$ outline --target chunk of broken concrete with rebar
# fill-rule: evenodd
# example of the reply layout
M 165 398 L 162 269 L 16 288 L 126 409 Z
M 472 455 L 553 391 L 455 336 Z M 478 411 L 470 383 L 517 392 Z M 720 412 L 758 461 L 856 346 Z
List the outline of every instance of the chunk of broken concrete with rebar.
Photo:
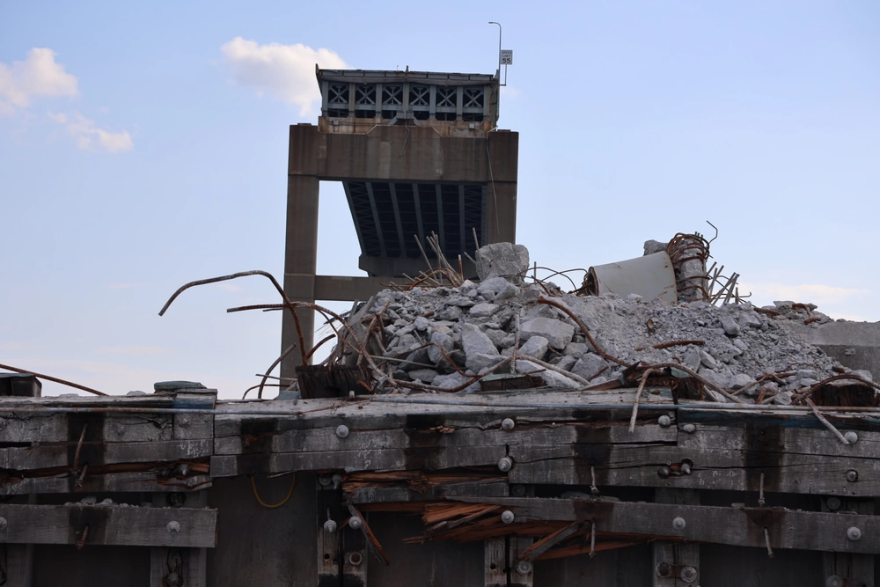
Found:
M 559 389 L 577 389 L 582 386 L 572 379 L 554 371 L 546 370 L 536 363 L 526 360 L 518 360 L 516 362 L 516 372 L 521 373 L 531 373 L 540 377 L 548 387 Z
M 476 326 L 472 324 L 463 324 L 461 332 L 461 341 L 462 347 L 466 355 L 466 364 L 468 369 L 477 372 L 487 367 L 495 365 L 503 359 L 494 344 L 489 337 Z
M 494 277 L 503 277 L 517 283 L 522 283 L 522 277 L 529 267 L 529 253 L 526 246 L 503 242 L 484 246 L 476 251 L 476 267 L 478 275 L 481 281 Z
M 518 351 L 518 355 L 526 356 L 541 360 L 542 360 L 548 351 L 549 343 L 547 339 L 541 336 L 532 336 L 522 346 Z

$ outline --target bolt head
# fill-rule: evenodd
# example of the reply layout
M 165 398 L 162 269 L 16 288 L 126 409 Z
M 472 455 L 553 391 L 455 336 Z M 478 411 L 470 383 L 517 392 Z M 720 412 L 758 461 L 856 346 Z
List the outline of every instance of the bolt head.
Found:
M 826 501 L 827 507 L 832 511 L 836 511 L 840 509 L 841 505 L 841 500 L 836 497 L 829 497 Z
M 359 566 L 363 561 L 362 555 L 358 552 L 351 552 L 348 557 L 348 563 L 352 566 Z
M 183 415 L 178 421 L 178 425 L 181 427 L 185 428 L 190 426 L 191 424 L 191 419 L 189 416 Z
M 669 578 L 671 575 L 671 570 L 669 564 L 665 562 L 662 562 L 657 565 L 656 569 L 656 573 L 659 578 Z
M 671 426 L 671 418 L 667 415 L 661 415 L 658 419 L 658 423 L 660 426 L 665 428 Z
M 674 529 L 678 530 L 682 530 L 686 528 L 686 521 L 681 517 L 675 517 L 672 523 Z
M 171 521 L 166 525 L 166 530 L 171 534 L 175 534 L 180 532 L 181 528 L 180 523 L 176 521 Z
M 688 463 L 682 463 L 680 469 L 682 473 L 686 475 L 690 475 L 692 472 L 692 468 L 690 464 Z
M 532 573 L 532 563 L 528 561 L 523 560 L 518 562 L 516 568 L 518 573 L 522 575 L 526 575 Z
M 173 572 L 165 576 L 163 583 L 169 587 L 180 587 L 181 585 L 180 577 L 177 573 Z
M 513 419 L 509 418 L 506 418 L 502 420 L 501 426 L 503 429 L 508 431 L 514 429 L 515 425 L 515 423 Z
M 826 587 L 843 587 L 844 585 L 843 579 L 837 575 L 832 575 L 827 578 L 825 583 Z
M 337 529 L 337 525 L 335 521 L 333 520 L 328 520 L 324 523 L 323 527 L 326 532 L 330 533 L 334 533 Z
M 357 516 L 352 516 L 349 521 L 349 526 L 354 529 L 359 529 L 363 526 L 363 522 L 361 518 Z
M 682 431 L 689 434 L 693 434 L 696 430 L 696 426 L 691 423 L 687 423 L 689 424 L 685 424 L 681 427 Z
M 342 439 L 348 437 L 350 432 L 348 427 L 345 425 L 339 425 L 336 430 L 336 436 Z
M 501 519 L 503 523 L 508 524 L 512 523 L 514 521 L 515 517 L 514 513 L 509 510 L 505 510 L 501 515 Z
M 680 579 L 686 583 L 693 583 L 697 578 L 697 571 L 695 567 L 689 566 L 684 566 L 680 571 Z
M 0 517 L 0 530 L 3 530 L 7 528 L 8 524 L 7 519 L 4 517 Z
M 671 468 L 668 466 L 664 465 L 664 466 L 659 467 L 657 473 L 659 477 L 664 478 L 668 478 L 671 474 Z
M 330 477 L 326 475 L 321 475 L 318 480 L 320 485 L 324 487 L 331 485 L 332 481 Z
M 850 527 L 847 531 L 847 538 L 852 541 L 859 541 L 862 536 L 861 530 L 857 527 Z
M 511 487 L 511 493 L 516 497 L 523 497 L 527 494 L 527 489 L 525 485 L 521 484 L 516 484 Z
M 499 471 L 506 472 L 510 471 L 513 465 L 513 460 L 509 457 L 506 456 L 499 460 L 498 465 Z
M 849 482 L 856 482 L 858 479 L 858 472 L 855 470 L 849 470 L 846 474 L 846 480 Z
M 853 431 L 848 431 L 844 434 L 844 438 L 851 444 L 857 443 L 859 438 L 857 433 Z

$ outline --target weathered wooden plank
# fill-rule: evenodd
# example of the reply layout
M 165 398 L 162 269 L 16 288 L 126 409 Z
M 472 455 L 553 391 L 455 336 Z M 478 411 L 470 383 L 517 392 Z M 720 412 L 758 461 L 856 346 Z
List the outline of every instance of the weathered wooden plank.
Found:
M 400 448 L 455 447 L 476 447 L 521 444 L 530 446 L 539 445 L 559 446 L 572 443 L 591 444 L 664 442 L 674 443 L 679 433 L 674 427 L 663 428 L 657 425 L 639 425 L 631 434 L 623 421 L 599 426 L 594 423 L 535 423 L 530 420 L 508 430 L 502 429 L 502 421 L 498 421 L 493 428 L 485 429 L 469 427 L 457 428 L 447 425 L 424 429 L 395 429 L 377 430 L 348 427 L 347 436 L 341 437 L 336 428 L 319 428 L 217 438 L 214 442 L 214 454 L 240 454 L 246 452 L 294 452 L 368 450 Z
M 124 401 L 114 412 L 95 413 L 79 412 L 62 413 L 54 412 L 40 412 L 38 407 L 26 410 L 8 412 L 3 410 L 4 405 L 0 402 L 0 442 L 77 442 L 82 432 L 86 428 L 85 441 L 120 442 L 146 442 L 209 438 L 213 436 L 213 413 L 201 414 L 195 413 L 179 414 L 123 413 L 127 405 Z
M 174 415 L 173 429 L 173 438 L 176 440 L 213 439 L 214 429 L 214 417 L 212 412 L 204 414 L 193 413 L 177 414 Z
M 431 396 L 396 397 L 380 396 L 352 401 L 329 399 L 302 400 L 285 406 L 289 413 L 279 413 L 278 403 L 270 402 L 247 404 L 248 414 L 234 413 L 242 408 L 241 404 L 218 404 L 215 414 L 215 437 L 236 436 L 257 429 L 272 432 L 319 427 L 331 427 L 356 421 L 364 429 L 429 427 L 436 425 L 461 426 L 492 423 L 506 417 L 520 416 L 538 418 L 560 422 L 572 419 L 629 420 L 634 390 L 613 390 L 609 392 L 551 392 L 538 394 L 530 392 L 481 394 L 474 399 L 438 398 Z M 639 409 L 640 416 L 648 419 L 675 409 L 670 394 L 651 395 L 651 403 L 643 404 Z M 446 400 L 460 403 L 434 404 L 418 402 L 441 401 Z M 265 411 L 265 416 L 258 415 L 259 411 Z
M 0 495 L 4 496 L 34 494 L 82 493 L 125 492 L 186 492 L 211 488 L 211 478 L 206 475 L 194 475 L 184 479 L 166 478 L 159 472 L 133 472 L 131 473 L 116 473 L 96 475 L 87 475 L 80 486 L 75 485 L 76 480 L 73 476 L 33 477 L 17 479 L 8 479 L 0 488 Z
M 682 584 L 690 584 L 699 585 L 700 555 L 699 544 L 658 541 L 653 543 L 654 574 L 653 583 L 654 587 L 676 587 Z M 699 495 L 697 491 L 690 490 L 658 488 L 655 492 L 655 500 L 660 503 L 699 505 Z
M 196 440 L 136 442 L 117 443 L 99 442 L 84 442 L 81 447 L 78 466 L 88 465 L 93 466 L 120 463 L 161 462 L 209 457 L 212 453 L 212 439 Z M 19 471 L 24 471 L 62 467 L 72 467 L 77 448 L 76 443 L 55 444 L 43 443 L 32 447 L 16 447 L 0 449 L 0 468 Z
M 31 412 L 15 414 L 0 411 L 0 442 L 13 442 L 17 443 L 32 442 L 51 442 L 66 441 L 68 432 L 66 414 L 43 414 L 36 412 Z
M 510 456 L 516 461 L 508 476 L 511 483 L 548 483 L 581 485 L 590 484 L 590 467 L 594 468 L 598 485 L 658 487 L 751 491 L 760 490 L 760 474 L 765 472 L 764 491 L 769 492 L 863 496 L 880 496 L 880 461 L 868 458 L 851 458 L 762 451 L 758 446 L 753 450 L 706 450 L 654 444 L 640 445 L 616 445 L 593 447 L 586 445 L 540 446 L 510 446 Z M 692 473 L 686 475 L 682 466 L 688 462 Z M 672 474 L 664 478 L 667 466 Z
M 765 548 L 764 527 L 768 529 L 770 543 L 773 548 L 877 554 L 880 550 L 880 520 L 875 516 L 853 514 L 793 511 L 782 508 L 742 508 L 597 500 L 585 499 L 575 500 L 536 498 L 460 498 L 459 501 L 471 503 L 488 503 L 512 509 L 519 520 L 595 521 L 597 531 L 661 536 L 692 541 Z M 857 541 L 848 537 L 849 528 L 858 528 L 861 536 Z M 684 524 L 674 522 L 680 517 Z
M 484 587 L 507 587 L 506 556 L 506 539 L 502 537 L 500 538 L 489 539 L 484 541 Z
M 765 452 L 795 453 L 833 456 L 873 458 L 880 453 L 880 427 L 875 431 L 856 431 L 858 441 L 846 446 L 828 428 L 799 428 L 782 426 L 756 419 L 741 427 L 730 427 L 722 425 L 699 422 L 689 422 L 696 429 L 691 433 L 680 433 L 678 443 L 681 448 L 735 450 L 758 450 Z M 846 427 L 841 427 L 840 431 L 844 433 L 852 431 Z
M 6 524 L 0 532 L 0 543 L 73 544 L 82 541 L 85 528 L 89 528 L 83 544 L 185 547 L 215 547 L 217 510 L 182 508 L 177 509 L 110 506 L 56 505 L 26 505 L 0 504 L 0 517 L 5 518 Z

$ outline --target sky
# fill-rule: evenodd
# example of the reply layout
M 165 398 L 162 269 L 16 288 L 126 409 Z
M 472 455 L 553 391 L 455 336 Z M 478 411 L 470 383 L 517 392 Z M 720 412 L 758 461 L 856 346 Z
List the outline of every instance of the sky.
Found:
M 587 267 L 640 256 L 645 239 L 668 241 L 678 232 L 720 233 L 712 245 L 713 261 L 740 275 L 740 291 L 761 306 L 782 299 L 814 303 L 833 318 L 880 321 L 878 254 L 880 250 L 880 4 L 874 0 L 701 2 L 681 0 L 411 3 L 296 2 L 76 3 L 1 0 L 0 16 L 0 363 L 64 378 L 113 394 L 151 390 L 155 381 L 184 379 L 219 389 L 221 397 L 239 397 L 280 354 L 279 313 L 225 313 L 226 307 L 278 301 L 268 280 L 250 278 L 187 290 L 161 319 L 157 313 L 173 291 L 188 281 L 254 269 L 283 276 L 288 125 L 316 121 L 320 106 L 314 67 L 495 73 L 499 22 L 503 25 L 503 46 L 515 52 L 501 100 L 499 127 L 520 132 L 517 239 L 540 265 L 560 270 Z M 319 226 L 319 274 L 357 275 L 358 244 L 340 185 L 326 182 L 320 189 L 323 213 Z M 44 395 L 70 393 L 70 389 L 44 382 Z

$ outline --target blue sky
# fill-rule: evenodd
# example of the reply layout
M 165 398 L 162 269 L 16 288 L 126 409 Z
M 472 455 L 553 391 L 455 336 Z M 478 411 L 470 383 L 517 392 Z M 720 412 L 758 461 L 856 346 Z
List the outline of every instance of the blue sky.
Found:
M 813 302 L 832 316 L 874 321 L 880 320 L 877 225 L 880 184 L 880 4 L 872 0 L 837 2 L 733 2 L 640 1 L 563 3 L 499 2 L 395 3 L 191 2 L 187 3 L 17 2 L 0 2 L 0 338 L 0 362 L 63 377 L 113 393 L 150 389 L 154 380 L 196 379 L 232 398 L 254 383 L 281 350 L 279 314 L 225 314 L 225 307 L 277 300 L 268 283 L 255 278 L 192 290 L 183 295 L 162 319 L 156 314 L 170 294 L 186 281 L 257 268 L 282 276 L 288 125 L 316 120 L 315 59 L 331 66 L 492 73 L 497 65 L 497 20 L 504 25 L 504 46 L 515 51 L 501 105 L 500 126 L 520 132 L 518 239 L 539 264 L 563 270 L 637 257 L 646 239 L 668 240 L 678 231 L 710 232 L 706 219 L 721 229 L 712 253 L 763 304 L 779 298 Z M 357 275 L 358 246 L 349 215 L 321 216 L 319 271 L 325 274 Z M 323 210 L 345 210 L 340 186 L 325 184 L 321 194 Z M 48 384 L 47 394 L 68 391 Z

